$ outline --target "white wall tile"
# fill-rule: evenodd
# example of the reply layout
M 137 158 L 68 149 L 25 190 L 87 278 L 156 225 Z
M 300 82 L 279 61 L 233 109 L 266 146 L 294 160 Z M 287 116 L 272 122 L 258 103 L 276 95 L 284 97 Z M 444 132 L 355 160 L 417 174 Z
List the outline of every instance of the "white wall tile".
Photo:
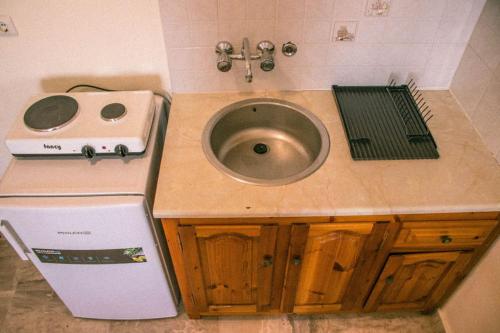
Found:
M 387 83 L 387 80 L 390 74 L 390 69 L 386 67 L 374 66 L 334 66 L 330 72 L 333 84 L 344 85 L 382 85 Z
M 182 23 L 188 21 L 188 11 L 187 4 L 185 0 L 160 0 L 159 4 L 160 6 L 160 13 L 164 24 Z
M 381 65 L 381 60 L 383 57 L 386 48 L 379 45 L 358 45 L 354 43 L 334 43 L 329 50 L 327 60 L 327 64 L 331 66 L 366 66 L 370 65 L 372 66 Z
M 246 17 L 246 0 L 218 0 L 218 17 L 227 20 L 244 20 Z
M 218 4 L 217 0 L 186 0 L 187 4 L 188 15 L 190 20 L 217 20 L 217 8 Z
M 447 5 L 447 0 L 414 0 L 417 6 L 416 11 L 416 16 L 420 18 L 441 18 Z
M 416 22 L 414 20 L 404 19 L 391 19 L 386 21 L 384 32 L 384 42 L 391 43 L 409 43 L 413 42 L 416 31 L 419 27 L 416 26 Z
M 346 66 L 353 65 L 352 61 L 354 53 L 356 48 L 354 44 L 345 42 L 347 43 L 337 43 L 333 44 L 329 47 L 327 59 L 327 64 L 330 66 Z
M 334 6 L 334 17 L 338 20 L 351 20 L 358 19 L 363 17 L 365 8 L 366 2 L 365 0 L 336 0 Z
M 303 67 L 300 74 L 301 76 L 301 85 L 305 90 L 324 89 L 332 85 L 332 79 L 331 72 L 329 67 L 313 66 L 308 67 Z
M 215 68 L 211 70 L 195 71 L 187 70 L 189 71 L 173 71 L 175 74 L 175 78 L 172 83 L 176 92 L 201 92 L 220 91 L 220 78 L 219 74 Z
M 331 19 L 333 16 L 334 0 L 306 0 L 305 9 L 305 15 L 307 19 Z
M 202 46 L 215 46 L 218 40 L 217 38 L 218 36 L 217 21 L 195 21 L 190 23 L 190 30 L 191 46 L 197 47 Z
M 445 89 L 449 89 L 450 84 L 455 72 L 456 67 L 442 67 L 444 66 L 433 67 L 427 66 L 418 81 L 418 84 L 421 89 L 438 89 L 440 90 Z
M 465 20 L 467 19 L 472 9 L 473 5 L 475 5 L 475 0 L 447 0 L 446 5 L 443 11 L 443 17 L 450 18 Z
M 215 68 L 215 55 L 214 48 L 208 47 L 203 48 L 187 48 L 169 49 L 169 67 L 173 70 L 206 70 L 210 68 Z
M 333 22 L 333 27 L 331 35 L 331 42 L 338 42 L 347 43 L 357 41 L 358 21 L 353 21 L 337 20 Z M 346 33 L 351 35 L 349 39 L 338 39 L 340 34 Z
M 430 54 L 429 59 L 427 66 L 431 67 L 435 67 L 456 68 L 458 65 L 465 49 L 466 44 L 435 44 L 432 49 Z
M 433 46 L 430 44 L 412 44 L 407 46 L 407 53 L 405 57 L 405 65 L 417 68 L 422 68 L 426 66 L 429 60 L 429 56 L 432 50 Z
M 305 0 L 278 0 L 277 14 L 278 18 L 287 20 L 291 19 L 295 19 L 304 18 L 305 14 Z
M 358 29 L 356 38 L 357 42 L 362 43 L 381 43 L 385 41 L 385 26 L 388 19 L 384 17 L 380 18 L 367 20 L 362 20 L 358 25 Z
M 391 2 L 391 7 L 389 15 L 395 18 L 401 17 L 406 18 L 440 18 L 444 11 L 447 4 L 447 0 L 396 0 Z
M 331 34 L 332 29 L 332 25 L 331 21 L 321 20 L 305 20 L 304 25 L 304 43 L 314 43 L 329 42 Z
M 303 69 L 300 67 L 292 67 L 288 68 L 279 68 L 275 71 L 270 72 L 266 73 L 269 77 L 269 81 L 266 82 L 267 84 L 266 88 L 272 90 L 276 90 L 276 87 L 283 86 L 283 90 L 296 90 L 302 88 L 302 75 Z
M 416 79 L 416 83 L 419 88 L 420 84 L 419 80 L 423 75 L 425 71 L 425 67 L 405 66 L 400 67 L 390 67 L 390 72 L 389 76 L 392 80 L 393 77 L 396 81 L 396 84 L 404 84 L 408 82 L 410 77 Z M 390 82 L 389 78 L 387 82 Z
M 308 44 L 303 47 L 301 51 L 301 61 L 303 66 L 327 66 L 327 59 L 329 55 L 329 51 L 328 44 L 324 43 L 322 44 Z
M 431 43 L 435 42 L 438 29 L 440 21 L 436 19 L 432 19 L 428 20 L 419 20 L 415 21 L 415 30 L 413 36 L 413 43 Z
M 304 40 L 303 36 L 304 28 L 304 20 L 294 20 L 296 19 L 287 20 L 277 19 L 275 27 L 275 35 L 277 44 L 282 44 L 289 41 L 292 41 L 296 43 L 300 43 Z
M 250 41 L 252 50 L 258 42 L 265 40 L 275 41 L 275 20 L 247 20 L 247 35 Z
M 470 33 L 465 32 L 467 28 L 463 23 L 462 19 L 450 18 L 443 18 L 440 22 L 436 35 L 436 43 L 467 43 Z
M 479 12 L 475 5 L 483 0 L 456 0 L 456 7 L 451 0 L 392 0 L 389 17 L 365 17 L 366 0 L 160 0 L 165 41 L 172 75 L 181 75 L 180 79 L 172 78 L 174 87 L 187 91 L 199 89 L 210 89 L 209 81 L 215 77 L 219 78 L 212 86 L 212 90 L 298 89 L 329 88 L 333 75 L 343 80 L 360 84 L 385 83 L 391 71 L 403 76 L 413 71 L 422 76 L 429 87 L 448 87 Z M 249 37 L 252 50 L 256 50 L 256 43 L 267 38 L 276 44 L 276 68 L 270 73 L 261 73 L 258 60 L 252 63 L 256 80 L 250 84 L 244 82 L 244 62 L 234 60 L 232 70 L 228 73 L 216 72 L 214 45 L 220 40 L 228 40 L 233 44 L 235 53 L 240 52 L 243 37 Z M 352 42 L 338 42 L 332 40 L 332 24 L 339 21 L 357 22 L 356 40 Z M 285 57 L 280 53 L 281 45 L 288 41 L 296 42 L 299 51 L 294 57 Z M 197 71 L 204 79 L 196 83 L 193 77 Z
M 242 79 L 245 75 L 245 70 L 234 68 L 230 71 L 219 74 L 219 86 L 221 91 L 251 91 L 255 89 L 253 84 L 248 83 Z
M 275 65 L 280 67 L 283 68 L 289 68 L 294 67 L 305 66 L 305 62 L 304 57 L 306 52 L 303 51 L 307 48 L 302 44 L 297 44 L 298 50 L 297 52 L 294 56 L 288 57 L 282 54 L 284 53 L 278 51 L 275 55 Z
M 232 44 L 235 49 L 235 51 L 241 48 L 242 41 L 243 37 L 247 36 L 248 33 L 247 28 L 246 21 L 242 20 L 231 21 L 219 20 L 218 25 L 218 40 L 224 40 L 228 41 Z
M 413 18 L 418 16 L 418 1 L 412 0 L 396 0 L 391 2 L 391 7 L 389 13 L 390 17 L 397 18 Z
M 276 14 L 276 4 L 277 0 L 247 0 L 247 19 L 274 19 Z
M 178 23 L 172 24 L 163 24 L 164 41 L 167 48 L 174 48 L 187 47 L 191 46 L 191 40 L 190 29 L 189 25 Z
M 405 66 L 407 63 L 407 56 L 409 52 L 409 47 L 404 44 L 385 44 L 383 47 L 383 52 L 379 55 L 380 59 L 378 61 L 380 65 L 385 66 L 394 66 L 396 67 L 401 66 Z

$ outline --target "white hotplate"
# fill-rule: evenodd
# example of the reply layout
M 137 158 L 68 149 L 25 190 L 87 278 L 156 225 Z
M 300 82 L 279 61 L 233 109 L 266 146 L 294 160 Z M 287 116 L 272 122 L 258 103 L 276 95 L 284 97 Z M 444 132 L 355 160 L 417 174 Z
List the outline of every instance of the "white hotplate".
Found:
M 12 154 L 16 156 L 61 155 L 83 155 L 90 158 L 96 155 L 118 155 L 122 157 L 129 154 L 142 154 L 146 148 L 154 114 L 155 105 L 152 91 L 118 91 L 116 92 L 87 92 L 42 94 L 32 97 L 20 112 L 6 137 L 6 145 Z
M 100 157 L 90 161 L 80 158 L 69 157 L 45 158 L 34 157 L 30 158 L 13 158 L 0 181 L 0 197 L 10 197 L 97 196 L 122 195 L 143 195 L 151 192 L 148 188 L 155 185 L 155 177 L 161 156 L 166 125 L 165 113 L 162 107 L 163 100 L 158 97 L 154 99 L 157 111 L 151 128 L 151 132 L 148 144 L 144 153 L 139 155 L 132 155 L 121 158 Z

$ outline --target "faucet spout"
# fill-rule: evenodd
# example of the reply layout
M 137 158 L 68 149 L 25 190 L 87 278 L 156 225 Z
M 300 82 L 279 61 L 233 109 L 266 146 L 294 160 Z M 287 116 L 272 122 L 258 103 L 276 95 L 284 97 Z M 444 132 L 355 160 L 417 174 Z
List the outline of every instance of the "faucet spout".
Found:
M 249 42 L 248 38 L 244 37 L 242 45 L 243 44 L 241 52 L 243 57 L 245 61 L 245 65 L 246 71 L 245 78 L 248 83 L 252 82 L 253 76 L 251 66 L 251 55 Z

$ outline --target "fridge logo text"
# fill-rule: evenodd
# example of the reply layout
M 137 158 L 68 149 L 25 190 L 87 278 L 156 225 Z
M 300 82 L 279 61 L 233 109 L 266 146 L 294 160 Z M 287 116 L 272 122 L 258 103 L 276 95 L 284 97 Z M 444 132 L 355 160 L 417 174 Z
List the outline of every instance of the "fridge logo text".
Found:
M 57 234 L 64 235 L 89 235 L 92 233 L 89 231 L 58 231 Z
M 46 149 L 54 149 L 61 150 L 61 146 L 59 145 L 51 145 L 45 144 L 42 146 Z

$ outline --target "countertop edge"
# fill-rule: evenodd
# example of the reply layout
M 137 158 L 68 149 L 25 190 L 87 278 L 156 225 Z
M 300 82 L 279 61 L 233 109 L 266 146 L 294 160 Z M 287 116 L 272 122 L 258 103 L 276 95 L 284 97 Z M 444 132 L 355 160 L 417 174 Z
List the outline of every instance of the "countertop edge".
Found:
M 382 215 L 417 214 L 459 213 L 500 212 L 500 204 L 496 205 L 486 205 L 464 206 L 457 207 L 449 206 L 423 208 L 419 207 L 400 207 L 393 209 L 377 209 L 367 208 L 343 209 L 324 211 L 297 212 L 289 211 L 285 213 L 276 214 L 276 212 L 270 213 L 263 212 L 243 214 L 239 212 L 220 214 L 215 214 L 204 212 L 198 212 L 194 211 L 173 213 L 154 210 L 152 215 L 156 218 L 236 218 L 256 218 L 273 217 L 277 218 L 294 217 L 317 217 L 326 216 L 330 217 L 337 216 L 359 216 Z

